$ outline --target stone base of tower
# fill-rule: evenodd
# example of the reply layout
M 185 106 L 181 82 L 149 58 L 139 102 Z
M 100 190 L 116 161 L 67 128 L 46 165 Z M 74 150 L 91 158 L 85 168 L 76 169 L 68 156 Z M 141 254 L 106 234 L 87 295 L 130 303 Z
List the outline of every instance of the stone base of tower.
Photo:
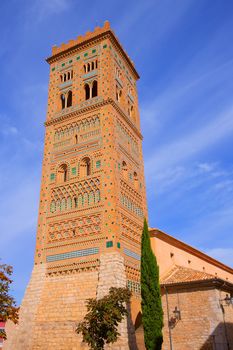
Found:
M 13 327 L 9 324 L 6 328 L 8 339 L 4 344 L 3 350 L 83 350 L 89 348 L 82 342 L 81 335 L 75 334 L 75 327 L 77 322 L 83 319 L 86 312 L 85 302 L 87 298 L 101 297 L 106 294 L 111 286 L 120 287 L 126 287 L 126 277 L 123 257 L 118 253 L 114 252 L 104 254 L 100 256 L 100 265 L 98 270 L 90 271 L 79 273 L 62 274 L 54 276 L 50 276 L 46 275 L 46 264 L 36 265 L 33 270 L 20 310 L 20 315 L 19 324 Z M 119 327 L 119 331 L 121 335 L 116 343 L 105 348 L 109 350 L 122 350 L 137 349 L 134 345 L 134 330 L 130 323 L 130 316 L 128 320 L 125 319 Z

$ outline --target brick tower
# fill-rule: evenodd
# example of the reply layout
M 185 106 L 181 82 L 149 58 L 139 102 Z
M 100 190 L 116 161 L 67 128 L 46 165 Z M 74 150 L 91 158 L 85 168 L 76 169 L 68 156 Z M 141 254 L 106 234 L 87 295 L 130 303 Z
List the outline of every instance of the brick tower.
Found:
M 46 59 L 50 66 L 50 75 L 47 118 L 45 124 L 45 141 L 35 259 L 32 275 L 21 306 L 20 324 L 10 333 L 4 349 L 25 350 L 55 350 L 86 349 L 85 345 L 81 343 L 81 337 L 74 332 L 76 322 L 82 319 L 85 312 L 85 299 L 92 297 L 102 297 L 111 286 L 128 286 L 133 292 L 131 315 L 134 321 L 140 303 L 140 240 L 144 216 L 147 216 L 142 149 L 136 82 L 139 77 L 132 62 L 123 49 L 107 22 L 104 26 L 68 42 L 52 49 L 52 56 Z M 121 326 L 121 336 L 117 344 L 109 348 L 130 349 L 130 332 L 125 321 Z

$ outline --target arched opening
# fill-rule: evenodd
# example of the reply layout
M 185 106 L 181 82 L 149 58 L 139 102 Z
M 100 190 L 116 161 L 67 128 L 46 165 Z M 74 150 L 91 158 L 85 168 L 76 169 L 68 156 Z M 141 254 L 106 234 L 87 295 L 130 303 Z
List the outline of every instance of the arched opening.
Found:
M 74 207 L 77 208 L 78 206 L 78 201 L 77 197 L 74 197 Z
M 65 107 L 65 96 L 63 93 L 61 96 L 61 108 L 64 109 Z
M 93 81 L 92 88 L 92 97 L 96 97 L 98 92 L 97 89 L 97 81 L 95 81 L 97 80 Z
M 84 68 L 84 73 L 88 72 L 87 71 L 87 68 L 85 64 L 83 68 Z
M 63 82 L 63 76 L 61 74 L 60 77 L 61 82 Z
M 66 80 L 66 74 L 64 74 L 64 83 Z
M 80 175 L 81 177 L 85 177 L 91 175 L 91 163 L 90 158 L 86 157 L 82 159 L 80 163 Z
M 95 62 L 94 61 L 90 64 L 92 64 L 92 70 L 96 69 L 95 68 Z
M 90 72 L 90 63 L 88 63 L 87 67 L 87 71 Z
M 137 190 L 138 188 L 138 176 L 136 172 L 135 171 L 133 177 L 134 175 L 134 185 Z
M 66 164 L 62 164 L 62 166 L 61 164 L 58 170 L 58 175 L 57 177 L 59 182 L 66 182 L 68 178 L 68 168 Z
M 130 108 L 130 115 L 132 118 L 133 115 L 134 109 L 132 105 Z
M 71 107 L 72 105 L 72 91 L 70 91 L 68 92 L 67 103 L 67 107 Z
M 70 72 L 68 72 L 68 78 L 66 79 L 70 80 Z
M 98 68 L 98 61 L 96 59 L 95 64 L 95 68 Z
M 78 135 L 76 133 L 75 138 L 75 144 L 78 144 Z
M 124 178 L 126 179 L 127 177 L 127 171 L 128 173 L 127 165 L 125 161 L 123 161 L 122 164 L 122 173 Z
M 119 102 L 121 100 L 122 94 L 122 90 L 120 90 L 119 93 Z
M 71 80 L 73 77 L 73 70 L 71 70 Z
M 85 87 L 85 100 L 88 100 L 90 97 L 90 88 L 89 84 L 85 84 L 84 89 Z

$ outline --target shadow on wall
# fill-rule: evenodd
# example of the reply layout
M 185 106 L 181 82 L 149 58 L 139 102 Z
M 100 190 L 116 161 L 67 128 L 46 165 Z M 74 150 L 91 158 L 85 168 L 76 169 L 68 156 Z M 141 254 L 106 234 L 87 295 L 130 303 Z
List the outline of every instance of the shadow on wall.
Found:
M 130 304 L 128 304 L 127 307 L 128 312 L 127 323 L 127 328 L 129 339 L 129 346 L 130 350 L 139 350 L 138 346 L 137 345 L 136 332 L 136 328 L 133 323 L 133 321 L 131 315 L 131 311 Z
M 212 333 L 204 344 L 200 349 L 201 350 L 233 350 L 233 323 L 223 322 L 222 322 L 218 324 L 218 325 Z

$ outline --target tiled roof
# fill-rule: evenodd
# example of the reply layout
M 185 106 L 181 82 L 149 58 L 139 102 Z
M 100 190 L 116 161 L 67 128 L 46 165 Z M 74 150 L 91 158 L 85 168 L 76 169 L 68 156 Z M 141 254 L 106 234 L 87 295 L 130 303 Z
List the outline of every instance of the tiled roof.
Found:
M 160 283 L 163 284 L 169 284 L 180 283 L 204 280 L 210 280 L 215 278 L 215 276 L 205 272 L 199 271 L 193 269 L 175 265 L 176 266 L 172 267 L 170 271 L 161 278 Z

